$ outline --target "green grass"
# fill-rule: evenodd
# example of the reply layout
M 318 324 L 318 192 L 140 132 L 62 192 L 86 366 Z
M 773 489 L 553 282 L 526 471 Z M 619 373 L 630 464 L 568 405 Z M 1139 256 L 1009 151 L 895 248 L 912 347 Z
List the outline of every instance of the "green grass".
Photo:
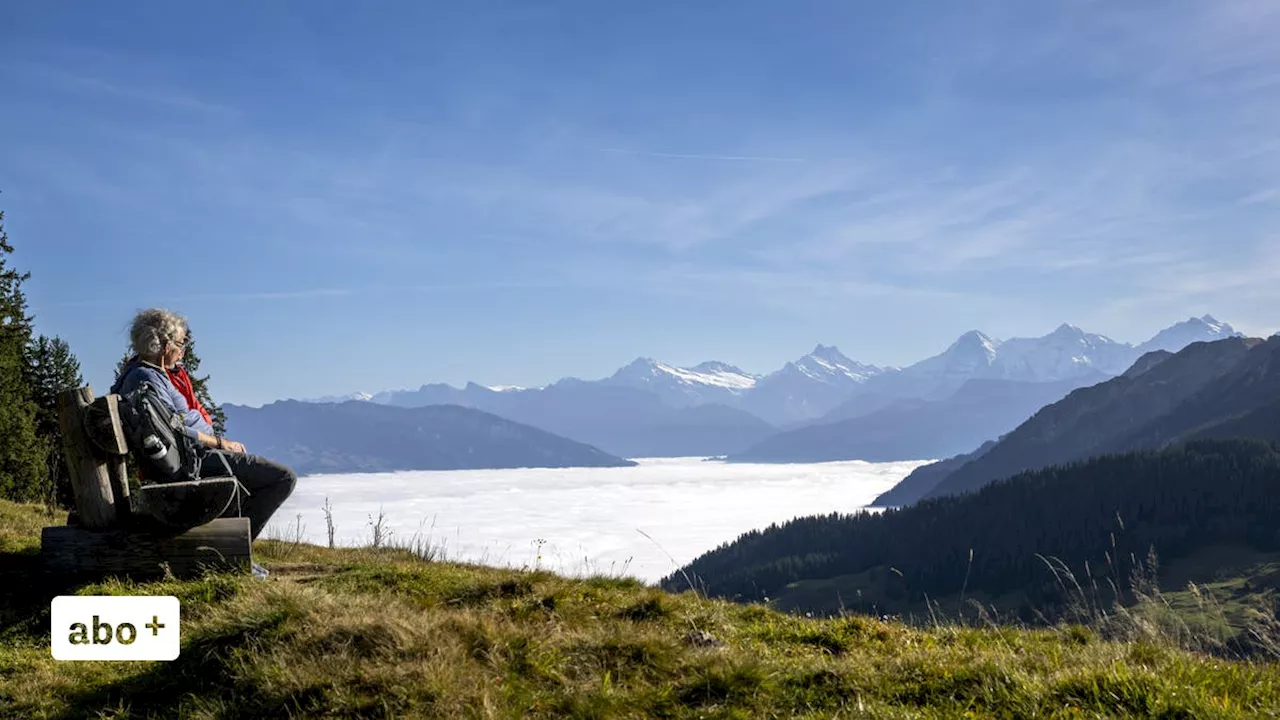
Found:
M 1086 578 L 1083 570 L 1061 584 L 1069 606 L 1062 611 L 1073 619 L 1132 634 L 1159 634 L 1185 648 L 1239 654 L 1244 645 L 1253 644 L 1252 651 L 1280 653 L 1280 641 L 1275 614 L 1280 591 L 1280 553 L 1264 553 L 1246 547 L 1221 545 L 1202 548 L 1191 555 L 1155 568 L 1145 568 L 1152 558 L 1144 560 L 1143 571 L 1136 580 L 1126 570 L 1124 578 Z M 770 607 L 785 611 L 807 610 L 826 616 L 847 612 L 879 614 L 887 607 L 893 608 L 893 615 L 915 625 L 931 625 L 941 622 L 1008 622 L 1030 604 L 1023 592 L 1013 592 L 995 597 L 975 590 L 962 597 L 958 592 L 908 600 L 902 580 L 884 567 L 859 573 L 792 583 L 769 601 Z M 1254 637 L 1262 629 L 1268 637 Z
M 1269 663 L 1233 661 L 1192 653 L 1155 640 L 1112 642 L 1081 626 L 1037 630 L 940 625 L 920 628 L 859 615 L 814 621 L 762 607 L 706 600 L 694 594 L 669 595 L 627 578 L 568 579 L 556 575 L 423 560 L 412 552 L 393 549 L 330 549 L 277 541 L 257 542 L 256 555 L 273 573 L 267 583 L 232 574 L 143 584 L 111 581 L 76 589 L 79 594 L 174 594 L 183 602 L 183 646 L 181 658 L 169 663 L 55 662 L 48 651 L 48 597 L 32 589 L 39 527 L 52 521 L 35 507 L 0 503 L 0 563 L 26 576 L 8 578 L 0 646 L 0 716 L 16 718 L 146 717 L 735 718 L 1095 718 L 1099 717 L 1250 718 L 1280 715 L 1280 671 Z

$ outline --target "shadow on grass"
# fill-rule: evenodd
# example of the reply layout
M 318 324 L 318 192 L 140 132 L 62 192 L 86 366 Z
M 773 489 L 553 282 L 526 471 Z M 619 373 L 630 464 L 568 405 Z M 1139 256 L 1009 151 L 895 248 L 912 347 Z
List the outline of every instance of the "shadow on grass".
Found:
M 233 625 L 186 640 L 181 656 L 175 661 L 158 663 L 141 673 L 123 675 L 104 684 L 91 684 L 62 697 L 67 706 L 56 718 L 98 717 L 104 713 L 118 717 L 184 717 L 195 704 L 217 707 L 221 717 L 280 717 L 323 707 L 324 687 L 276 697 L 245 681 L 236 671 L 238 653 L 251 652 L 262 640 L 278 635 L 295 610 L 287 607 L 268 608 Z M 74 594 L 87 585 L 100 582 L 102 578 L 47 576 L 37 546 L 0 553 L 0 646 L 48 651 L 50 644 L 50 603 L 56 596 Z
M 69 580 L 58 581 L 45 577 L 41 558 L 37 547 L 14 552 L 0 552 L 0 644 L 18 647 L 49 646 L 49 620 L 50 604 L 54 597 L 74 591 L 79 584 Z
M 241 671 L 244 654 L 255 652 L 263 641 L 276 640 L 290 632 L 287 625 L 294 612 L 290 607 L 271 608 L 235 624 L 204 633 L 184 643 L 182 654 L 175 661 L 156 663 L 148 670 L 85 689 L 66 698 L 67 708 L 57 717 L 66 719 L 92 717 L 107 711 L 117 712 L 119 717 L 132 717 L 135 712 L 150 717 L 186 717 L 199 708 L 221 717 L 282 717 L 321 710 L 325 705 L 326 687 L 318 686 L 284 694 L 274 694 L 247 679 Z

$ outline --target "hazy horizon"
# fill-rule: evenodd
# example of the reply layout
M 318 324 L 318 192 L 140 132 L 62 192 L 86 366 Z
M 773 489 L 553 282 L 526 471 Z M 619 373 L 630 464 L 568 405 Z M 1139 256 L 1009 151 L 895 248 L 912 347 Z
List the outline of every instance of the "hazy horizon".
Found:
M 414 391 L 425 385 L 446 384 L 460 389 L 472 382 L 493 389 L 497 388 L 512 389 L 536 389 L 543 388 L 565 379 L 575 379 L 593 381 L 604 379 L 612 375 L 614 371 L 640 358 L 631 358 L 599 377 L 577 377 L 569 375 L 562 375 L 547 383 L 534 386 L 522 386 L 504 382 L 486 383 L 470 378 L 463 382 L 449 383 L 429 378 L 415 384 L 398 387 L 365 387 L 334 389 L 309 396 L 299 397 L 276 397 L 250 404 L 244 403 L 236 403 L 252 407 L 257 407 L 277 401 L 294 400 L 311 401 L 321 398 L 335 398 L 360 393 L 375 395 L 386 392 Z M 721 358 L 704 358 L 696 362 L 667 364 L 685 368 L 692 367 L 703 362 L 725 362 L 751 374 L 763 377 L 782 368 L 779 366 L 759 370 L 739 365 L 731 359 Z M 907 366 L 943 351 L 956 338 L 951 338 L 940 344 L 936 352 L 903 364 L 897 367 Z M 1146 336 L 1139 339 L 1109 338 L 1117 342 L 1130 344 L 1135 347 L 1152 338 Z M 1157 331 L 1177 322 L 1182 322 L 1192 318 L 1182 318 L 1156 329 Z M 1024 338 L 1014 337 L 997 338 L 1003 341 Z M 1222 318 L 1214 317 L 1216 321 L 1232 324 Z M 648 358 L 660 362 L 666 362 L 664 358 Z M 1050 332 L 1056 328 L 1048 328 L 1041 336 Z M 1258 336 L 1266 337 L 1273 333 L 1266 333 Z M 1093 332 L 1088 328 L 1081 328 L 1086 332 Z M 981 327 L 971 329 L 981 331 Z M 840 347 L 828 344 L 828 347 Z M 852 360 L 861 360 L 857 356 Z

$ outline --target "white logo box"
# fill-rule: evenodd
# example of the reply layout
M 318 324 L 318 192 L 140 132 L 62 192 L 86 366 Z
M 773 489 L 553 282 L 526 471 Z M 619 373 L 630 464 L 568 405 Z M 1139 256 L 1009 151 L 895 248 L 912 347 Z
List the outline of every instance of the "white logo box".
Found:
M 109 660 L 172 661 L 180 654 L 180 601 L 175 596 L 57 596 L 51 602 L 51 652 L 55 660 Z

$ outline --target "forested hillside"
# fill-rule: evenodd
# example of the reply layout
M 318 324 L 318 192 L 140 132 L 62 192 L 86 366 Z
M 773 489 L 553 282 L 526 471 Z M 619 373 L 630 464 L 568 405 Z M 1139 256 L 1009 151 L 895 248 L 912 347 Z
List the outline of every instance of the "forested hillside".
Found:
M 1102 457 L 1014 476 L 967 495 L 934 499 L 881 514 L 833 515 L 803 518 L 749 533 L 700 557 L 662 582 L 667 589 L 687 588 L 690 578 L 711 595 L 746 600 L 779 597 L 791 582 L 842 577 L 847 599 L 859 591 L 876 594 L 882 611 L 893 612 L 929 597 L 967 591 L 993 595 L 1017 593 L 1023 613 L 1051 609 L 1063 600 L 1062 589 L 1044 558 L 1056 558 L 1083 576 L 1086 562 L 1095 576 L 1114 576 L 1121 588 L 1128 585 L 1129 574 L 1153 548 L 1165 562 L 1217 543 L 1269 552 L 1280 549 L 1280 445 L 1258 440 L 1201 440 L 1168 449 Z

